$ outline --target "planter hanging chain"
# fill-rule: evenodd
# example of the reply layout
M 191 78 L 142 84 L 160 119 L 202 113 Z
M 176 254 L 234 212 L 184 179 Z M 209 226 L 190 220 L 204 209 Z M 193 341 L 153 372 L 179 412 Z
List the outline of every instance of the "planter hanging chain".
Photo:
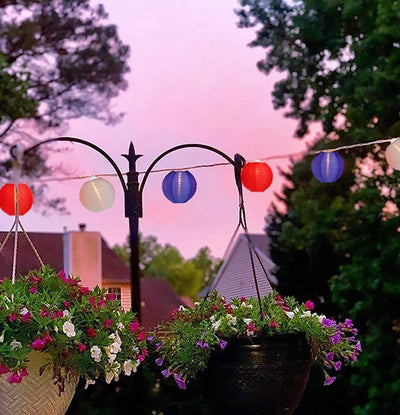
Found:
M 20 181 L 21 173 L 21 165 L 23 154 L 23 152 L 20 147 L 16 146 L 15 149 L 16 149 L 15 154 L 11 154 L 14 156 L 13 166 L 14 174 L 14 201 L 15 211 L 14 222 L 10 230 L 7 234 L 2 244 L 0 244 L 0 253 L 1 253 L 14 229 L 14 246 L 13 251 L 12 274 L 12 282 L 14 285 L 16 274 L 17 261 L 18 239 L 18 235 L 19 231 L 18 226 L 20 226 L 23 234 L 26 238 L 39 262 L 43 268 L 44 264 L 37 250 L 24 228 L 19 218 L 19 191 L 18 186 Z
M 255 248 L 254 244 L 251 240 L 248 230 L 244 202 L 242 181 L 241 180 L 241 171 L 246 161 L 239 155 L 235 155 L 235 179 L 239 197 L 239 221 L 228 244 L 228 246 L 223 257 L 225 258 L 226 254 L 230 249 L 237 234 L 241 227 L 244 231 L 245 236 L 247 240 L 251 264 L 253 278 L 260 310 L 261 317 L 263 318 L 262 304 L 259 286 L 257 279 L 254 255 L 255 255 L 267 281 L 270 282 L 271 280 L 269 273 L 263 264 L 260 257 Z M 206 300 L 210 293 L 216 289 L 222 275 L 221 274 L 214 285 L 212 290 L 208 291 L 205 297 Z

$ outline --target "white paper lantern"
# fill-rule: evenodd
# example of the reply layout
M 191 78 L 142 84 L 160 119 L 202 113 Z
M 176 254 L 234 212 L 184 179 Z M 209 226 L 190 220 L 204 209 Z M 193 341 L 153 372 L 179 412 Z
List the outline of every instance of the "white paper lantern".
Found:
M 115 192 L 112 184 L 108 181 L 100 177 L 95 178 L 95 177 L 86 182 L 82 185 L 79 196 L 82 204 L 85 208 L 91 211 L 98 212 L 109 208 L 113 205 L 115 198 Z
M 390 145 L 387 148 L 385 153 L 386 159 L 389 165 L 395 169 L 400 171 L 400 139 L 398 138 L 397 138 L 392 140 Z

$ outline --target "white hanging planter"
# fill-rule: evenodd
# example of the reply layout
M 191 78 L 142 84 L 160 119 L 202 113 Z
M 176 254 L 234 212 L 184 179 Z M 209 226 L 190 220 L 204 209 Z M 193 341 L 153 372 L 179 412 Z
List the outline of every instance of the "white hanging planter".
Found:
M 34 351 L 29 354 L 30 359 L 27 367 L 29 375 L 23 378 L 21 384 L 10 384 L 4 374 L 0 378 L 0 415 L 64 415 L 72 401 L 79 378 L 69 375 L 65 381 L 64 391 L 59 394 L 59 388 L 54 379 L 53 368 L 50 356 L 45 353 Z

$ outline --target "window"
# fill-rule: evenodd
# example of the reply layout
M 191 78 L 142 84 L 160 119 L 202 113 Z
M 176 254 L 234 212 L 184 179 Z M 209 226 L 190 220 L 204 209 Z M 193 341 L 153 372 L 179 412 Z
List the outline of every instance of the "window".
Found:
M 108 293 L 111 293 L 115 295 L 116 300 L 120 301 L 121 303 L 121 297 L 122 299 L 121 292 L 121 288 L 119 287 L 110 287 L 112 288 L 108 288 Z

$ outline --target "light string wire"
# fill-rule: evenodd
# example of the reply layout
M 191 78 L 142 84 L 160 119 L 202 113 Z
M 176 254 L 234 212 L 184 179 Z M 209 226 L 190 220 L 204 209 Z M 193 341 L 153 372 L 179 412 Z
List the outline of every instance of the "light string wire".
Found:
M 265 161 L 281 159 L 299 156 L 306 157 L 312 155 L 316 155 L 320 153 L 326 153 L 347 150 L 356 148 L 381 144 L 395 141 L 399 139 L 400 137 L 395 137 L 397 138 L 382 139 L 369 142 L 347 145 L 326 149 L 292 153 L 268 156 L 254 160 L 255 161 Z M 105 174 L 95 174 L 74 176 L 62 177 L 51 177 L 37 178 L 30 180 L 33 182 L 51 182 L 55 181 L 59 182 L 73 180 L 82 180 L 94 177 L 115 177 L 118 175 L 114 173 L 107 173 Z M 158 173 L 174 171 L 184 171 L 205 168 L 209 168 L 230 165 L 228 162 L 220 162 L 218 163 L 194 165 L 185 167 L 156 169 L 152 170 L 151 173 Z M 145 174 L 145 171 L 141 171 L 137 173 L 141 175 Z M 122 174 L 127 175 L 127 172 Z

